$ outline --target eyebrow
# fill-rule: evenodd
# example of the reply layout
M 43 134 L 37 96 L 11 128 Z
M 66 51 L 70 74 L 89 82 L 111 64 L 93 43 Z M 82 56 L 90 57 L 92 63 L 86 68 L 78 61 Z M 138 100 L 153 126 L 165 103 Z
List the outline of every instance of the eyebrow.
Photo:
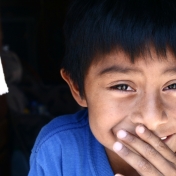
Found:
M 174 68 L 171 68 L 164 70 L 163 74 L 176 74 L 176 67 L 172 67 Z
M 129 67 L 125 67 L 114 65 L 113 66 L 107 67 L 100 71 L 100 72 L 97 74 L 101 76 L 101 75 L 113 73 L 118 73 L 116 72 L 125 74 L 128 73 L 133 73 L 131 72 L 136 73 L 142 73 L 142 71 L 138 69 L 134 69 Z

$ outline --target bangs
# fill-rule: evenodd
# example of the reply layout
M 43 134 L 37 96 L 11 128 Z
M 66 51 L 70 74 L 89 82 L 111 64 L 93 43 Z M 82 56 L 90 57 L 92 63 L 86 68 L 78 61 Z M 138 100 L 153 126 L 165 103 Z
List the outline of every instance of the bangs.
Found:
M 86 1 L 78 0 L 72 2 L 73 3 L 69 11 L 64 28 L 65 34 L 66 54 L 62 66 L 68 73 L 74 82 L 77 83 L 80 88 L 80 92 L 83 92 L 84 80 L 86 73 L 92 62 L 101 60 L 104 57 L 94 57 L 97 55 L 107 54 L 114 50 L 124 51 L 128 55 L 133 63 L 138 56 L 143 55 L 150 51 L 151 45 L 155 50 L 158 55 L 166 56 L 166 52 L 168 47 L 176 57 L 176 0 L 88 0 Z
M 93 26 L 90 30 L 91 31 L 87 30 L 88 34 L 87 33 L 86 45 L 89 44 L 89 53 L 93 53 L 91 57 L 97 52 L 98 53 L 106 54 L 117 48 L 118 49 L 123 51 L 130 56 L 131 61 L 134 62 L 135 58 L 141 55 L 145 55 L 147 51 L 150 52 L 150 47 L 153 46 L 156 51 L 158 55 L 166 56 L 166 51 L 169 47 L 175 56 L 176 54 L 176 17 L 175 8 L 173 11 L 173 4 L 165 1 L 156 1 L 157 5 L 150 1 L 138 1 L 126 1 L 118 3 L 116 0 L 116 5 L 112 4 L 108 2 L 104 4 L 98 13 L 101 14 L 101 19 L 97 17 L 95 13 L 93 19 L 97 19 Z M 126 3 L 126 5 L 122 5 L 122 3 Z M 92 42 L 94 45 L 90 46 Z M 120 6 L 126 7 L 125 9 Z

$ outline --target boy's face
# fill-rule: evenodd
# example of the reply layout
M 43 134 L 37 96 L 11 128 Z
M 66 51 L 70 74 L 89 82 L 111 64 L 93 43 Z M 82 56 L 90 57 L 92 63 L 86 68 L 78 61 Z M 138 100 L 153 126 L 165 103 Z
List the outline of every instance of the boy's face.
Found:
M 85 101 L 88 108 L 90 125 L 92 131 L 99 142 L 103 144 L 106 148 L 111 150 L 114 143 L 118 140 L 116 134 L 118 130 L 123 129 L 135 135 L 135 127 L 139 124 L 143 124 L 150 130 L 160 138 L 169 136 L 169 138 L 163 141 L 175 152 L 176 150 L 176 78 L 176 60 L 170 52 L 167 53 L 167 59 L 160 60 L 154 51 L 151 51 L 151 55 L 140 57 L 133 64 L 123 52 L 109 54 L 103 58 L 97 63 L 92 64 L 89 69 L 85 79 Z

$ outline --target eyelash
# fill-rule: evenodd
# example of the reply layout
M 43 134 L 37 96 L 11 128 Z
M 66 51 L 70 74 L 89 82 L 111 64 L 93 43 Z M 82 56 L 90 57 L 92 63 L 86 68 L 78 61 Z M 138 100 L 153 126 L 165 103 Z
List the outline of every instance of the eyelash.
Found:
M 128 85 L 126 84 L 119 84 L 111 87 L 109 87 L 111 88 L 109 89 L 116 90 L 124 92 L 130 92 L 135 90 L 133 89 Z M 170 85 L 163 89 L 166 90 L 175 90 L 176 88 L 176 83 L 174 83 Z M 131 88 L 130 89 L 130 90 L 127 89 Z
M 124 92 L 129 92 L 134 91 L 129 85 L 125 84 L 120 84 L 110 87 L 110 89 L 115 90 L 121 91 Z M 130 88 L 130 90 L 126 90 L 129 89 Z
M 174 83 L 170 85 L 163 89 L 165 90 L 176 89 L 176 83 Z

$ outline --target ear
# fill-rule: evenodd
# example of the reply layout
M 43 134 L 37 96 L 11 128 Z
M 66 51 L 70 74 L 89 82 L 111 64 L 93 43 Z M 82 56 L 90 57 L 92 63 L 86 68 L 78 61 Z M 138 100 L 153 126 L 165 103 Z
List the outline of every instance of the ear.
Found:
M 85 98 L 80 96 L 80 92 L 77 84 L 74 83 L 70 77 L 63 68 L 62 70 L 61 68 L 60 73 L 61 75 L 64 80 L 66 81 L 70 88 L 72 95 L 78 104 L 83 107 L 87 107 L 87 103 Z

